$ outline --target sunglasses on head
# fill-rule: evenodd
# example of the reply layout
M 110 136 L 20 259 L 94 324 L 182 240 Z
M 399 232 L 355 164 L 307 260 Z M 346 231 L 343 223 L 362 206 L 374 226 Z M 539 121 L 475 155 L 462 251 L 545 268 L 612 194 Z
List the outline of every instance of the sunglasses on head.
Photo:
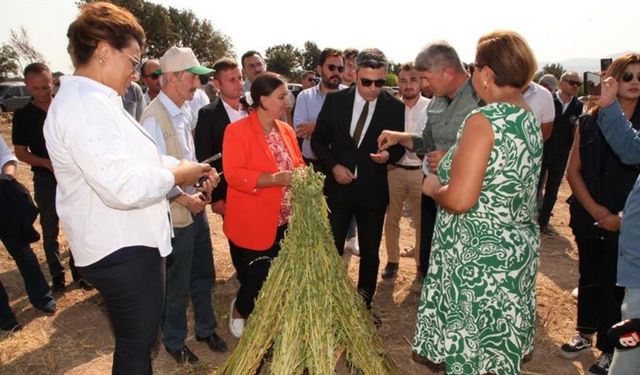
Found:
M 333 64 L 328 64 L 327 67 L 330 71 L 335 71 L 337 68 L 337 70 L 339 73 L 343 73 L 345 69 L 344 66 L 340 66 Z
M 570 80 L 566 79 L 568 80 L 563 80 L 566 82 L 570 85 L 575 86 L 577 86 L 581 84 L 581 82 L 580 81 Z
M 374 80 L 363 78 L 360 79 L 362 85 L 365 87 L 368 87 L 372 85 L 373 83 L 375 86 L 375 87 L 379 88 L 383 87 L 387 80 L 383 79 Z
M 626 83 L 627 83 L 631 82 L 634 78 L 635 77 L 637 81 L 639 81 L 640 83 L 640 73 L 636 73 L 634 76 L 634 73 L 630 72 L 624 72 L 621 77 L 622 81 Z

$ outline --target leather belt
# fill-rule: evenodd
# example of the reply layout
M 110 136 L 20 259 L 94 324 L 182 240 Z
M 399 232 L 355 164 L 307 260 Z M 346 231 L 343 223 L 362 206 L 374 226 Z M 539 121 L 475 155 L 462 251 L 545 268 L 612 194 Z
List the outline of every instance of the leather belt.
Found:
M 421 166 L 407 166 L 398 164 L 394 164 L 394 166 L 407 170 L 417 170 L 421 169 Z

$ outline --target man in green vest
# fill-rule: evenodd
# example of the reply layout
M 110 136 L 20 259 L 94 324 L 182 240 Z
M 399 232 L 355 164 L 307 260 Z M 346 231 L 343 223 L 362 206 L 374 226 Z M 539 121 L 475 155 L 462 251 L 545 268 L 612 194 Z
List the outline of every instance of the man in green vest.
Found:
M 163 342 L 168 353 L 179 363 L 197 363 L 199 358 L 184 344 L 187 334 L 186 309 L 191 296 L 195 321 L 195 334 L 197 341 L 206 342 L 211 350 L 218 352 L 227 352 L 227 344 L 214 332 L 217 325 L 215 314 L 212 307 L 212 290 L 215 279 L 210 233 L 206 213 L 204 209 L 209 201 L 212 188 L 220 179 L 216 175 L 216 181 L 204 182 L 205 191 L 198 191 L 192 186 L 175 187 L 167 196 L 171 203 L 171 217 L 174 233 L 172 254 L 167 258 L 166 289 L 165 311 L 162 326 Z M 194 144 L 189 124 L 192 120 L 192 114 L 187 101 L 191 100 L 200 83 L 199 76 L 213 73 L 212 69 L 201 66 L 190 48 L 170 47 L 160 60 L 161 91 L 150 103 L 142 115 L 141 123 L 155 140 L 162 153 L 180 160 L 196 161 Z

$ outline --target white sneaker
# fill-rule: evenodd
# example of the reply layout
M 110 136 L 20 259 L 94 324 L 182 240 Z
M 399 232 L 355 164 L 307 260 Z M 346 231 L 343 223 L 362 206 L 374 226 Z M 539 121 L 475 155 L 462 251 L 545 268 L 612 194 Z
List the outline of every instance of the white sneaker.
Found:
M 358 240 L 358 238 L 359 237 L 355 236 L 350 239 L 346 241 L 345 248 L 345 249 L 349 249 L 354 255 L 359 256 L 360 254 Z
M 241 337 L 243 333 L 245 324 L 245 319 L 241 318 L 233 318 L 233 314 L 236 298 L 234 298 L 231 303 L 229 317 L 229 329 L 232 335 L 237 338 Z
M 580 288 L 574 288 L 571 293 L 571 296 L 576 300 L 578 299 L 579 289 Z

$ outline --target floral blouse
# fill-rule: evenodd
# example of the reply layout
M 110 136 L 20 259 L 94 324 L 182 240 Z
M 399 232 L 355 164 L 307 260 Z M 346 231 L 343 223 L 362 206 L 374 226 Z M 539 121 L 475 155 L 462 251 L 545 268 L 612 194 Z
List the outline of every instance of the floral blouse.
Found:
M 274 127 L 269 133 L 265 133 L 265 137 L 270 150 L 274 156 L 278 170 L 279 171 L 293 171 L 293 162 L 281 135 Z M 278 222 L 278 226 L 286 224 L 291 214 L 292 209 L 290 198 L 290 186 L 286 186 L 282 188 L 282 193 L 280 211 Z

